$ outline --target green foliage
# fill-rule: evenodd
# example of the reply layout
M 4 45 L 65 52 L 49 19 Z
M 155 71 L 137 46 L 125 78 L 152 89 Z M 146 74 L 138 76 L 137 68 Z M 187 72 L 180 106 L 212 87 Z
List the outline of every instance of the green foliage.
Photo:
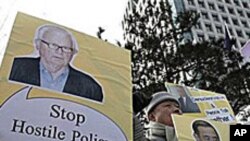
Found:
M 191 29 L 196 23 L 199 18 L 198 14 L 188 11 L 184 13 L 180 13 L 174 18 L 171 7 L 167 1 L 161 1 L 159 6 L 156 6 L 156 2 L 154 3 L 148 2 L 147 6 L 139 11 L 134 10 L 132 14 L 123 22 L 129 26 L 124 28 L 124 34 L 126 39 L 125 48 L 131 50 L 133 86 L 133 91 L 141 91 L 149 95 L 153 92 L 165 89 L 164 84 L 165 82 L 169 82 L 194 86 L 198 88 L 225 94 L 231 103 L 234 110 L 237 111 L 239 107 L 249 102 L 250 75 L 249 64 L 243 64 L 241 55 L 236 51 L 223 49 L 223 40 L 204 41 L 194 44 L 185 37 L 190 36 Z

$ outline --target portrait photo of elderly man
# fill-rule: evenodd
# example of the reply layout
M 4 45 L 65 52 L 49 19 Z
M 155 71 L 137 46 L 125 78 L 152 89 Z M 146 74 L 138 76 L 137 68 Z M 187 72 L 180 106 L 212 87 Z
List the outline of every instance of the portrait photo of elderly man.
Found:
M 38 53 L 38 57 L 15 57 L 13 63 L 12 68 L 10 73 L 9 80 L 20 82 L 58 91 L 63 92 L 82 97 L 101 102 L 103 101 L 103 92 L 102 88 L 95 78 L 92 76 L 76 69 L 72 67 L 71 62 L 73 61 L 73 57 L 77 54 L 78 50 L 78 45 L 76 40 L 72 33 L 65 29 L 61 27 L 54 25 L 50 24 L 46 24 L 41 26 L 36 29 L 35 36 L 33 40 L 34 47 Z

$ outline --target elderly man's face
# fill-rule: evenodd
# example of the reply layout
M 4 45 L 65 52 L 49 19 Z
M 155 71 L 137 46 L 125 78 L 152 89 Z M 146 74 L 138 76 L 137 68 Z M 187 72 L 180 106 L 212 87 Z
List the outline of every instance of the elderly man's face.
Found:
M 56 28 L 50 28 L 52 29 L 44 33 L 43 37 L 41 38 L 40 42 L 37 46 L 37 48 L 39 51 L 42 63 L 46 63 L 43 65 L 48 66 L 54 66 L 54 70 L 52 71 L 57 71 L 62 68 L 67 66 L 71 60 L 73 56 L 73 52 L 74 51 L 68 52 L 63 51 L 62 47 L 65 49 L 73 50 L 72 46 L 72 42 L 70 36 L 64 31 L 60 29 Z M 49 46 L 52 44 L 53 47 Z M 58 47 L 59 45 L 59 49 Z
M 219 138 L 216 133 L 214 129 L 210 127 L 205 127 L 201 126 L 199 127 L 198 128 L 199 134 L 197 134 L 199 135 L 195 134 L 196 141 L 219 141 Z
M 149 119 L 156 122 L 160 123 L 170 126 L 174 127 L 172 119 L 171 114 L 182 114 L 181 110 L 180 110 L 179 106 L 176 102 L 172 101 L 165 101 L 156 106 L 152 112 L 151 112 L 149 116 L 150 116 Z

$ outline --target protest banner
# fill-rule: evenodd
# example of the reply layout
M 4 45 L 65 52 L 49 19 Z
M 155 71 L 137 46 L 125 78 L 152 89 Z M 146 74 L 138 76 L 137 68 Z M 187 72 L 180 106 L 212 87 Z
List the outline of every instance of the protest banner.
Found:
M 170 83 L 166 83 L 166 87 L 169 92 L 178 99 L 181 105 L 181 110 L 182 108 L 183 113 L 190 116 L 199 117 L 210 119 L 227 123 L 234 123 L 235 121 L 235 116 L 233 111 L 225 95 L 208 91 L 198 89 L 179 85 Z M 184 98 L 186 100 L 183 100 L 183 96 Z
M 41 140 L 90 141 L 123 141 L 132 140 L 132 106 L 130 56 L 130 52 L 98 39 L 52 22 L 34 17 L 23 13 L 17 13 L 0 71 L 0 126 L 5 128 L 0 128 L 0 140 L 16 141 L 17 140 Z

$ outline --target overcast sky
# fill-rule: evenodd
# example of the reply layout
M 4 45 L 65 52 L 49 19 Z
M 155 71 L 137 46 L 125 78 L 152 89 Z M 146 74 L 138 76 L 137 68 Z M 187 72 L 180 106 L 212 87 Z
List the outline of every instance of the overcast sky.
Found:
M 4 47 L 6 46 L 10 31 L 12 27 L 14 20 L 16 12 L 18 11 L 40 18 L 45 19 L 76 30 L 96 37 L 96 33 L 100 25 L 102 27 L 107 30 L 103 33 L 103 37 L 110 42 L 115 44 L 117 40 L 122 42 L 122 30 L 121 23 L 125 10 L 128 0 L 0 0 L 0 62 L 4 51 Z

